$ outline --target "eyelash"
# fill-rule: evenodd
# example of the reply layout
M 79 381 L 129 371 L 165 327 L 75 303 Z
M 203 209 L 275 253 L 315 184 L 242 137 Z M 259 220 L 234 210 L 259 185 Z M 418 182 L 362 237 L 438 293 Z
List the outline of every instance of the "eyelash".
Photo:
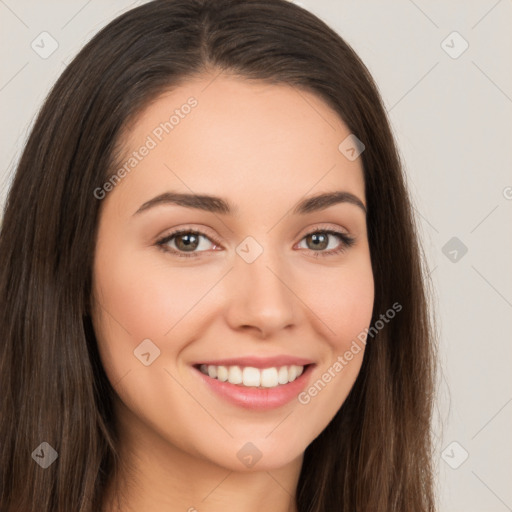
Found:
M 205 237 L 219 247 L 220 245 L 216 240 L 202 232 L 194 229 L 179 229 L 167 235 L 156 242 L 157 247 L 166 253 L 170 253 L 178 256 L 179 257 L 197 257 L 202 253 L 207 251 L 192 252 L 188 253 L 174 250 L 166 246 L 166 244 L 176 237 L 183 234 L 192 234 Z M 339 238 L 341 242 L 339 248 L 328 251 L 309 251 L 314 253 L 314 257 L 322 257 L 333 256 L 341 253 L 353 246 L 355 242 L 355 238 L 341 232 L 335 230 L 318 228 L 305 234 L 301 240 L 301 241 L 309 235 L 321 233 L 335 236 Z

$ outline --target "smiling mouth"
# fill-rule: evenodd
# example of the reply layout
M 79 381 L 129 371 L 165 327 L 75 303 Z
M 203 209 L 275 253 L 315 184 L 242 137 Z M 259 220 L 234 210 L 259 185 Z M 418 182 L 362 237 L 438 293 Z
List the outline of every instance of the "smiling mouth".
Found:
M 257 368 L 249 366 L 242 366 L 234 365 L 230 366 L 203 364 L 199 364 L 194 367 L 205 375 L 213 379 L 242 387 L 264 389 L 279 387 L 284 386 L 292 382 L 302 375 L 303 373 L 311 364 L 302 366 L 298 365 L 286 365 L 263 368 Z

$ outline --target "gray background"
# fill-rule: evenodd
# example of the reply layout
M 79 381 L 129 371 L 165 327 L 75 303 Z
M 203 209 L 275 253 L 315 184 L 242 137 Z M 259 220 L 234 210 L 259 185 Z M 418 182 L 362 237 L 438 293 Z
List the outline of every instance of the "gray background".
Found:
M 512 512 L 512 402 L 510 326 L 512 318 L 511 225 L 512 209 L 511 136 L 512 114 L 512 4 L 511 0 L 453 1 L 399 0 L 395 1 L 305 0 L 297 2 L 316 14 L 337 31 L 356 50 L 371 71 L 381 91 L 401 151 L 435 291 L 434 303 L 437 313 L 442 370 L 434 431 L 437 441 L 436 461 L 441 512 Z M 0 203 L 4 203 L 13 170 L 35 116 L 47 92 L 73 56 L 100 29 L 121 12 L 144 2 L 87 0 L 57 1 L 0 0 L 0 54 L 2 63 L 0 81 L 1 136 Z M 39 44 L 40 52 L 51 49 L 51 39 L 40 40 L 44 30 L 59 43 L 54 53 L 43 59 L 30 45 Z

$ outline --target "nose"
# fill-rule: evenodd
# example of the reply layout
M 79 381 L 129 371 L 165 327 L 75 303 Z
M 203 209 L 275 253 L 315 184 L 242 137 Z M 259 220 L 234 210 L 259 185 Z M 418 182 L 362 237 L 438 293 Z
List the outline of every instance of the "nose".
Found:
M 276 258 L 267 257 L 265 250 L 262 255 L 253 262 L 248 263 L 241 258 L 237 258 L 229 279 L 228 301 L 227 320 L 233 330 L 255 331 L 261 338 L 267 338 L 286 328 L 290 329 L 297 323 L 294 315 L 298 300 L 291 288 L 291 277 Z

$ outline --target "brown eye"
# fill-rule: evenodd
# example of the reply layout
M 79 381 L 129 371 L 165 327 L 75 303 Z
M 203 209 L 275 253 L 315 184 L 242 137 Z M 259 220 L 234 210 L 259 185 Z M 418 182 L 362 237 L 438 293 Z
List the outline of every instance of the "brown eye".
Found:
M 178 250 L 189 251 L 194 251 L 199 245 L 199 235 L 192 233 L 182 234 L 174 237 L 175 239 L 175 244 Z
M 163 250 L 178 256 L 193 257 L 198 256 L 204 252 L 208 253 L 210 249 L 217 249 L 218 245 L 210 239 L 210 237 L 198 231 L 187 229 L 183 229 L 172 233 L 157 242 L 157 245 Z
M 314 254 L 314 256 L 332 256 L 341 253 L 351 247 L 355 242 L 355 238 L 345 233 L 339 232 L 332 230 L 317 230 L 317 231 L 306 234 L 300 242 L 305 242 L 306 248 Z
M 326 249 L 329 243 L 329 235 L 322 232 L 317 232 L 319 233 L 314 233 L 306 236 L 307 244 L 309 249 L 316 250 L 322 250 Z

